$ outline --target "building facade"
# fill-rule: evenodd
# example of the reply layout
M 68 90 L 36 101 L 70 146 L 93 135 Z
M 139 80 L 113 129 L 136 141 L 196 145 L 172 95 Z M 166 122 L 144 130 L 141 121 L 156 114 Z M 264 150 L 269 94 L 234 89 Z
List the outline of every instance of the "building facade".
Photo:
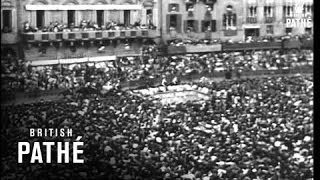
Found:
M 244 17 L 242 29 L 243 27 L 245 37 L 250 36 L 282 36 L 290 33 L 293 35 L 298 35 L 308 33 L 312 33 L 313 23 L 296 24 L 288 23 L 290 21 L 304 21 L 311 20 L 311 23 L 313 18 L 313 4 L 312 0 L 248 0 L 244 0 L 244 13 L 245 19 Z
M 49 60 L 79 58 L 92 58 L 99 57 L 100 60 L 104 57 L 122 55 L 134 55 L 139 53 L 141 46 L 146 39 L 160 39 L 160 33 L 158 3 L 151 0 L 23 0 L 9 1 L 20 5 L 12 5 L 12 12 L 7 19 L 10 19 L 10 23 L 4 22 L 1 27 L 11 25 L 14 33 L 2 34 L 7 39 L 14 39 L 22 44 L 23 53 L 26 60 Z M 7 13 L 1 9 L 2 13 Z
M 286 19 L 302 19 L 308 17 L 313 18 L 313 5 L 312 0 L 162 0 L 162 13 L 161 17 L 162 21 L 162 37 L 166 40 L 175 38 L 208 39 L 233 40 L 235 41 L 244 40 L 249 36 L 257 37 L 266 36 L 282 36 L 292 32 L 293 35 L 307 33 L 312 33 L 313 25 L 305 26 L 287 27 Z
M 27 60 L 42 60 L 80 58 L 88 58 L 112 56 L 139 54 L 141 46 L 146 39 L 167 40 L 178 38 L 201 39 L 213 39 L 242 41 L 249 37 L 274 36 L 282 36 L 290 33 L 294 35 L 313 32 L 313 25 L 287 27 L 286 19 L 313 18 L 313 0 L 307 0 L 1 0 L 1 35 L 2 57 L 19 55 Z
M 18 56 L 19 46 L 18 48 L 19 40 L 19 35 L 18 20 L 19 22 L 18 15 L 19 3 L 18 1 L 8 0 L 1 0 L 1 59 L 8 59 L 13 58 Z

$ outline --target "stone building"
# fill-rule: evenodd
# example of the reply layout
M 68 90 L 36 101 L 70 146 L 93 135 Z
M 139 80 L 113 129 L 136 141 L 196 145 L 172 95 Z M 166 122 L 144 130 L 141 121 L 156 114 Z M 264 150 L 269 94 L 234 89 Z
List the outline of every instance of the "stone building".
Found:
M 11 3 L 12 8 L 10 17 L 5 17 L 11 22 L 4 21 L 1 27 L 11 25 L 13 30 L 12 33 L 1 35 L 11 40 L 15 39 L 15 42 L 21 42 L 21 46 L 23 50 L 23 54 L 26 60 L 63 60 L 75 58 L 98 58 L 99 60 L 108 59 L 112 56 L 125 55 L 139 55 L 143 42 L 148 39 L 160 39 L 160 33 L 158 5 L 156 1 L 148 0 L 22 0 L 13 1 L 5 0 Z M 6 13 L 6 11 L 1 9 L 2 13 Z M 113 27 L 108 29 L 106 26 Z
M 286 19 L 298 19 L 313 18 L 313 0 L 1 0 L 1 40 L 2 58 L 17 56 L 23 57 L 27 60 L 66 60 L 76 58 L 90 58 L 107 59 L 112 56 L 138 55 L 144 42 L 148 39 L 167 41 L 174 38 L 205 39 L 215 39 L 240 41 L 249 37 L 274 36 L 282 36 L 290 33 L 294 35 L 308 33 L 312 33 L 314 25 L 286 27 Z M 124 27 L 119 29 L 105 29 L 111 22 Z M 83 23 L 88 24 L 92 23 L 97 29 L 88 29 L 83 31 L 82 27 Z M 63 31 L 50 31 L 49 28 L 62 26 Z M 145 28 L 131 28 L 135 24 L 141 25 Z
M 312 0 L 162 0 L 162 9 L 161 13 L 162 25 L 162 37 L 166 40 L 174 38 L 183 38 L 200 39 L 205 38 L 226 40 L 231 39 L 235 41 L 244 40 L 246 37 L 251 36 L 256 37 L 269 35 L 272 36 L 281 36 L 290 32 L 293 34 L 302 34 L 306 32 L 311 33 L 312 31 L 312 26 L 306 27 L 300 27 L 286 28 L 286 19 L 291 17 L 302 18 L 306 17 L 310 15 L 313 16 L 313 5 Z
M 1 60 L 14 58 L 19 56 L 19 35 L 18 20 L 19 22 L 18 15 L 19 3 L 18 1 L 6 0 L 1 0 Z

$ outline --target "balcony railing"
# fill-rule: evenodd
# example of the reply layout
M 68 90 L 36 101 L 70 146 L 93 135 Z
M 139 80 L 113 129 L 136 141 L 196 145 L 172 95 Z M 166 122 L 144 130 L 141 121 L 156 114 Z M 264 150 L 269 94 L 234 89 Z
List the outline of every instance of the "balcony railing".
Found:
M 257 22 L 257 18 L 255 17 L 247 17 L 247 23 L 252 24 L 258 23 Z
M 82 40 L 98 40 L 107 39 L 128 38 L 136 38 L 140 37 L 145 38 L 153 38 L 160 37 L 160 32 L 157 30 L 151 30 L 147 29 L 145 30 L 121 30 L 99 31 L 89 31 L 67 32 L 57 32 L 59 33 L 51 32 L 46 32 L 24 33 L 23 36 L 26 42 L 44 42 L 51 41 L 49 42 L 56 41 L 73 41 L 77 40 L 81 41 Z
M 235 43 L 231 44 L 225 43 L 223 46 L 223 50 L 226 51 L 233 51 L 254 50 L 271 49 L 281 49 L 282 45 L 281 41 L 279 42 L 261 42 L 243 43 Z
M 275 18 L 273 17 L 265 17 L 265 23 L 271 23 L 275 22 Z

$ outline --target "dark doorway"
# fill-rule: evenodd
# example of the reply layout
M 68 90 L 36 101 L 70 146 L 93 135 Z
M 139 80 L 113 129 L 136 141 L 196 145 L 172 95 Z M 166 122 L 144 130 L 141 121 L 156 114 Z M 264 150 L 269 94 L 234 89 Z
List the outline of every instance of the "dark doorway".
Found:
M 252 38 L 256 38 L 260 36 L 259 29 L 260 28 L 248 28 L 250 29 L 245 29 L 245 36 L 246 40 L 250 35 Z
M 292 28 L 286 28 L 285 30 L 286 34 L 292 33 Z
M 130 10 L 125 10 L 124 13 L 124 24 L 125 26 L 129 26 L 130 24 Z
M 312 28 L 305 28 L 305 33 L 311 35 L 312 33 Z
M 104 23 L 104 11 L 102 10 L 97 10 L 97 23 L 99 27 L 103 26 L 104 25 L 103 21 Z
M 36 13 L 36 22 L 37 28 L 43 28 L 44 26 L 44 11 L 42 10 L 37 10 Z
M 152 9 L 147 9 L 146 14 L 147 12 L 147 24 L 149 25 L 153 24 L 153 14 Z
M 170 27 L 177 28 L 177 15 L 170 15 Z
M 6 30 L 4 31 L 9 32 L 11 31 L 12 21 L 12 11 L 10 10 L 3 10 L 2 12 L 3 30 Z
M 6 60 L 10 59 L 11 58 L 15 58 L 17 57 L 17 53 L 12 48 L 8 47 L 5 47 L 1 49 L 1 59 Z
M 68 25 L 70 26 L 71 23 L 75 23 L 75 10 L 68 10 L 67 15 L 68 15 L 67 20 L 68 18 Z

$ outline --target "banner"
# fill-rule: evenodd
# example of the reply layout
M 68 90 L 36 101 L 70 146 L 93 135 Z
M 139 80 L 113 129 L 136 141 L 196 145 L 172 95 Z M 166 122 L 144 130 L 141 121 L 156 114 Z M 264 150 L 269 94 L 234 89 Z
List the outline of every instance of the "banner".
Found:
M 186 45 L 186 49 L 187 53 L 205 52 L 210 52 L 221 51 L 222 49 L 222 48 L 221 44 L 217 44 L 213 45 Z
M 182 54 L 187 52 L 186 47 L 184 46 L 168 46 L 168 54 Z

